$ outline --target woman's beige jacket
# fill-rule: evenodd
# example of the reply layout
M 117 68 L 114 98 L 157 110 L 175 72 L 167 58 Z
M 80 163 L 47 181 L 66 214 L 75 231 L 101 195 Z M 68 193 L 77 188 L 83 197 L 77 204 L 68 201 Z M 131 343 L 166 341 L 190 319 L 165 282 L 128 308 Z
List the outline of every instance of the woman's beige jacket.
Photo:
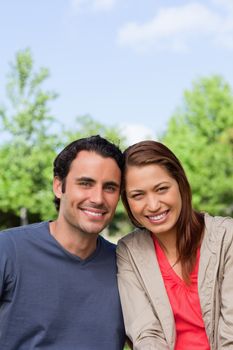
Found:
M 133 343 L 135 350 L 170 350 L 174 349 L 176 334 L 173 315 L 158 264 L 152 239 L 148 231 L 138 229 L 120 240 L 117 247 L 118 265 L 118 282 L 127 334 Z M 233 349 L 233 218 L 212 217 L 205 214 L 205 232 L 201 248 L 198 278 L 198 288 L 202 312 L 207 335 L 210 343 L 211 350 Z

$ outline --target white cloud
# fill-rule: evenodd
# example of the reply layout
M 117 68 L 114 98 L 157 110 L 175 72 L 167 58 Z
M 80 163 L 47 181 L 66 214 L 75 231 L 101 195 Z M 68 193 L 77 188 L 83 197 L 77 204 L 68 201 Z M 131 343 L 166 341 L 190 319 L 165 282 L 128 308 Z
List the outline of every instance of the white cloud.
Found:
M 153 19 L 146 23 L 140 24 L 133 22 L 127 24 L 120 29 L 118 33 L 118 44 L 127 46 L 140 51 L 147 50 L 153 47 L 159 50 L 163 49 L 177 51 L 181 51 L 188 50 L 190 41 L 204 38 L 208 38 L 212 44 L 224 46 L 230 48 L 233 43 L 233 13 L 231 5 L 233 1 L 223 0 L 212 0 L 213 4 L 217 7 L 213 9 L 196 2 L 190 3 L 185 6 L 161 8 Z M 219 7 L 221 7 L 222 12 L 219 11 Z
M 156 139 L 155 134 L 149 128 L 142 124 L 136 124 L 124 123 L 120 125 L 120 128 L 123 135 L 124 136 L 126 137 L 127 144 L 130 145 L 143 140 L 148 139 Z
M 230 11 L 233 11 L 233 1 L 231 0 L 211 0 L 213 4 L 219 5 L 226 9 Z
M 116 0 L 72 0 L 71 2 L 71 6 L 74 12 L 91 11 L 102 11 L 111 10 L 115 4 Z

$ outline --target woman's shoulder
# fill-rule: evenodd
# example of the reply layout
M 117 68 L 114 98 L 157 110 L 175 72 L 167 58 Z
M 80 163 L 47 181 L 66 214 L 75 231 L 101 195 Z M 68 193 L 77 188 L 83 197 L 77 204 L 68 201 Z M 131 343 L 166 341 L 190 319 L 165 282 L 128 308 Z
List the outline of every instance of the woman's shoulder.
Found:
M 227 229 L 229 228 L 233 229 L 233 218 L 229 217 L 217 216 L 212 216 L 207 213 L 205 215 L 205 225 L 208 227 L 215 228 L 222 227 Z
M 123 237 L 118 241 L 117 248 L 117 256 L 123 258 L 127 256 L 131 256 L 132 259 L 138 263 L 140 263 L 146 259 L 152 260 L 151 259 L 152 256 L 154 262 L 154 256 L 155 254 L 153 240 L 151 236 L 151 233 L 145 229 L 137 229 L 139 228 L 135 229 L 135 230 Z
M 215 237 L 219 240 L 224 238 L 228 240 L 232 240 L 233 238 L 233 218 L 229 217 L 217 216 L 212 216 L 208 214 L 205 214 L 205 225 L 206 233 L 213 238 Z
M 131 232 L 124 236 L 118 241 L 118 245 L 128 245 L 126 246 L 141 244 L 141 242 L 148 241 L 146 240 L 151 240 L 151 237 L 150 232 L 145 229 L 136 228 Z

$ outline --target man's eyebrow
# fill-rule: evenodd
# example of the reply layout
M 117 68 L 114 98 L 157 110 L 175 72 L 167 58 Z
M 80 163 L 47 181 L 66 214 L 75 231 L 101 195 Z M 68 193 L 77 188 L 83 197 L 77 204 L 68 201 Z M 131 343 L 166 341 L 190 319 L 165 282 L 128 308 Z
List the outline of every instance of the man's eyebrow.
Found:
M 97 183 L 95 182 L 97 181 L 92 178 L 83 176 L 82 177 L 78 177 L 74 180 L 78 183 L 79 182 L 85 181 L 83 182 L 93 183 L 91 184 Z M 104 187 L 108 186 L 112 186 L 116 188 L 120 188 L 120 184 L 115 182 L 116 181 L 106 181 L 103 185 Z
M 108 181 L 103 184 L 106 186 L 113 186 L 117 188 L 120 188 L 120 184 L 117 183 L 113 181 Z
M 83 181 L 93 183 L 97 182 L 92 178 L 83 176 L 84 177 L 78 177 L 74 180 L 77 182 Z

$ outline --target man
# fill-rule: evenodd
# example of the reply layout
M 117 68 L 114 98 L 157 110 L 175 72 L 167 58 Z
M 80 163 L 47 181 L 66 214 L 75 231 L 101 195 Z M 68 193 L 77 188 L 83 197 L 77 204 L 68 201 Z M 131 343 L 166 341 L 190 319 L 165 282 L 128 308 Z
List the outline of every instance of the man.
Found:
M 0 234 L 0 350 L 122 350 L 125 336 L 116 280 L 115 246 L 99 235 L 112 219 L 119 199 L 123 158 L 121 151 L 113 144 L 97 135 L 75 141 L 66 147 L 57 157 L 54 162 L 54 178 L 53 187 L 58 216 L 55 221 L 39 223 L 6 230 Z

